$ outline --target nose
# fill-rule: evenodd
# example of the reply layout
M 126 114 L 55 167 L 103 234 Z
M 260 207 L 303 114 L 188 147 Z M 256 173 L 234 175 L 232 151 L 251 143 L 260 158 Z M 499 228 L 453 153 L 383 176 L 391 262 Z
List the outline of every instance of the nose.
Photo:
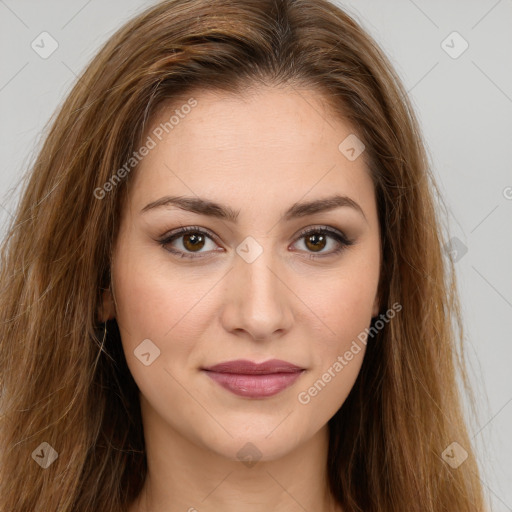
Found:
M 254 261 L 248 262 L 236 254 L 232 270 L 227 274 L 224 285 L 224 296 L 221 320 L 225 329 L 240 336 L 244 334 L 255 340 L 262 341 L 270 340 L 282 336 L 289 331 L 293 323 L 294 318 L 292 309 L 294 296 L 292 291 L 287 284 L 283 266 L 278 264 L 277 259 L 273 257 L 270 249 L 265 249 Z

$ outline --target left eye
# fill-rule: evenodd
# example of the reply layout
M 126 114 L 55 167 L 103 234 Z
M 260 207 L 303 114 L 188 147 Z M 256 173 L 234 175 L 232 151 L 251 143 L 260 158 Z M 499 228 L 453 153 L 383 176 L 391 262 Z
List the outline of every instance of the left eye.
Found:
M 159 242 L 165 249 L 181 258 L 192 258 L 203 257 L 201 256 L 194 256 L 194 254 L 187 253 L 186 251 L 191 251 L 191 253 L 197 252 L 204 247 L 205 241 L 207 239 L 213 242 L 213 237 L 207 232 L 199 228 L 193 227 L 185 227 L 174 233 L 172 233 Z M 168 248 L 169 245 L 182 237 L 181 246 L 186 250 L 178 249 L 178 250 L 174 247 Z
M 205 251 L 201 251 L 205 246 L 207 239 L 216 245 L 214 239 L 215 237 L 203 229 L 196 227 L 185 227 L 176 232 L 171 233 L 164 238 L 158 241 L 165 249 L 180 258 L 197 258 L 204 257 L 202 253 L 219 252 L 214 249 Z M 298 240 L 304 239 L 304 244 L 309 258 L 319 258 L 339 253 L 345 248 L 355 243 L 348 239 L 343 233 L 328 227 L 322 227 L 320 228 L 308 228 L 300 233 Z M 333 240 L 335 247 L 330 251 L 323 251 L 328 244 L 329 239 Z M 182 238 L 180 244 L 182 248 L 177 248 L 171 244 Z M 320 253 L 318 256 L 314 253 Z
M 308 248 L 312 248 L 313 254 L 308 254 L 308 258 L 314 258 L 328 256 L 339 253 L 349 246 L 353 244 L 354 242 L 350 240 L 342 233 L 327 227 L 323 227 L 321 228 L 314 228 L 305 230 L 301 232 L 299 240 L 304 239 L 304 245 Z M 329 239 L 334 240 L 335 248 L 330 251 L 326 251 L 318 256 L 314 255 L 324 249 Z

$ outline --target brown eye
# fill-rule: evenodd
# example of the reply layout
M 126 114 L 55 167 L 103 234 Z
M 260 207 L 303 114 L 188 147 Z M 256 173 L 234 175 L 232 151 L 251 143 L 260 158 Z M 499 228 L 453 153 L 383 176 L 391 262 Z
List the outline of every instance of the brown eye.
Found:
M 193 252 L 199 250 L 203 248 L 205 243 L 205 238 L 202 234 L 198 233 L 187 234 L 183 235 L 183 246 L 188 250 Z
M 303 230 L 300 234 L 299 240 L 304 240 L 304 244 L 306 248 L 307 256 L 312 259 L 326 257 L 338 254 L 347 247 L 354 244 L 354 241 L 349 239 L 341 232 L 325 226 L 326 227 L 310 228 Z M 323 251 L 329 245 L 332 239 L 334 242 L 334 246 L 331 250 Z
M 181 258 L 200 258 L 208 256 L 213 252 L 217 252 L 215 249 L 216 244 L 214 240 L 215 237 L 199 227 L 186 227 L 169 234 L 159 241 L 163 248 Z M 299 240 L 304 240 L 305 250 L 307 257 L 314 259 L 336 255 L 355 242 L 350 240 L 341 232 L 328 227 L 323 227 L 319 228 L 310 228 L 303 231 L 300 235 Z M 210 250 L 203 250 L 207 245 L 209 240 L 215 246 Z M 335 246 L 330 250 L 325 251 L 332 241 Z M 181 246 L 177 242 L 181 240 Z
M 200 258 L 215 250 L 216 245 L 213 239 L 213 236 L 202 229 L 194 227 L 186 227 L 169 234 L 159 241 L 163 248 L 181 258 Z M 209 241 L 213 244 L 212 250 L 203 250 Z
M 316 233 L 308 235 L 305 239 L 306 247 L 314 252 L 320 251 L 324 249 L 326 245 L 326 236 L 322 233 Z

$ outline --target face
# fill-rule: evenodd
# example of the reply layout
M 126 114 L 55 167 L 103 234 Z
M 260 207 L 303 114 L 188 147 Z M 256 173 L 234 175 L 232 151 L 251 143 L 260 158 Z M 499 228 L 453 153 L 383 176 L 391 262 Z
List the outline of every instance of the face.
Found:
M 366 346 L 357 339 L 378 312 L 377 294 L 380 260 L 380 237 L 374 188 L 362 156 L 349 159 L 337 146 L 354 131 L 344 122 L 330 116 L 317 92 L 288 89 L 261 88 L 244 97 L 203 91 L 193 95 L 195 107 L 179 109 L 186 101 L 161 110 L 146 135 L 156 143 L 142 159 L 130 187 L 113 256 L 112 281 L 115 306 L 110 313 L 117 318 L 128 366 L 141 392 L 141 409 L 166 426 L 166 430 L 229 459 L 237 459 L 239 450 L 249 441 L 257 447 L 263 460 L 272 460 L 304 444 L 323 428 L 345 400 L 354 383 L 363 361 Z M 169 134 L 156 129 L 169 120 L 177 107 L 181 114 Z M 211 369 L 215 365 L 236 360 L 258 363 L 282 360 L 262 367 L 235 364 Z M 182 198 L 181 204 L 168 198 Z

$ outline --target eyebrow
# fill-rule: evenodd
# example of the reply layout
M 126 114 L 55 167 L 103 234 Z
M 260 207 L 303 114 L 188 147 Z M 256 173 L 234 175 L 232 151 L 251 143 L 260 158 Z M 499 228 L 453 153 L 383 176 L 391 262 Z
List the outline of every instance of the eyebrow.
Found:
M 165 196 L 148 204 L 141 210 L 141 214 L 155 209 L 170 206 L 175 206 L 183 210 L 199 214 L 213 217 L 236 223 L 241 210 L 234 210 L 227 206 L 208 200 L 197 197 L 183 196 Z M 284 213 L 283 218 L 286 221 L 319 213 L 329 211 L 342 207 L 351 207 L 357 211 L 367 220 L 365 215 L 360 205 L 348 196 L 338 195 L 334 195 L 326 198 L 322 198 L 307 202 L 298 202 L 294 204 Z

